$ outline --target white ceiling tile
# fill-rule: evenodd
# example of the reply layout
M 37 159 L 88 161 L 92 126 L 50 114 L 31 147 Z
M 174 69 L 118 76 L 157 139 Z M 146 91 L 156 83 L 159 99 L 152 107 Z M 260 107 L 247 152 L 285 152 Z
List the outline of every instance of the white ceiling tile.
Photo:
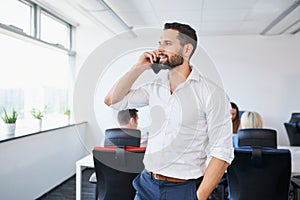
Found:
M 172 11 L 179 10 L 178 14 L 180 14 L 181 11 L 192 10 L 198 10 L 202 9 L 202 1 L 204 0 L 149 0 L 151 3 L 154 9 L 158 11 Z
M 249 21 L 249 20 L 251 21 L 255 20 L 258 21 L 268 19 L 268 20 L 272 20 L 274 19 L 281 14 L 282 10 L 271 8 L 273 9 L 268 10 L 260 9 L 253 9 L 247 13 L 247 15 L 244 20 Z
M 135 27 L 151 27 L 159 25 L 159 20 L 158 20 L 153 12 L 143 12 L 142 16 L 140 13 L 132 12 L 119 12 L 120 17 L 129 24 Z
M 258 0 L 204 0 L 203 7 L 205 9 L 248 9 L 253 7 L 257 1 Z
M 208 34 L 219 35 L 225 34 L 225 35 L 229 34 L 233 34 L 237 31 L 238 31 L 240 26 L 240 22 L 225 22 L 227 23 L 221 22 L 204 22 L 201 24 L 201 28 L 199 32 L 200 35 L 204 35 Z
M 178 14 L 178 12 L 170 11 L 164 11 L 166 12 L 161 12 L 158 16 L 158 18 L 162 21 L 178 21 L 182 22 L 195 21 L 200 21 L 201 19 L 201 13 L 198 11 L 183 11 Z
M 113 9 L 117 12 L 131 12 L 129 11 L 138 12 L 148 12 L 153 11 L 151 5 L 148 0 L 105 0 L 106 3 Z
M 244 20 L 247 15 L 247 13 L 250 11 L 247 9 L 207 9 L 205 10 L 204 10 L 202 15 L 202 19 L 204 22 L 215 21 L 221 21 L 219 22 L 226 21 L 239 21 Z

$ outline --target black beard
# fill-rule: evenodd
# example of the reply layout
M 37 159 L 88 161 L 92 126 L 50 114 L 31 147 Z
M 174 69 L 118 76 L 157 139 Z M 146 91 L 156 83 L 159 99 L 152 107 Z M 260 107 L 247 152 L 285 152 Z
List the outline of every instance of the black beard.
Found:
M 172 69 L 178 66 L 183 64 L 184 60 L 185 59 L 181 56 L 177 54 L 173 55 L 170 59 L 168 58 L 166 63 L 164 64 L 170 67 Z

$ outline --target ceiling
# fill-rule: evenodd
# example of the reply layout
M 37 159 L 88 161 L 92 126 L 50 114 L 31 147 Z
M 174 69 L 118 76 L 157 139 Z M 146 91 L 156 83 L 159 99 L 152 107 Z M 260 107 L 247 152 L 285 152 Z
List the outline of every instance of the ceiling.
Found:
M 175 21 L 187 23 L 196 29 L 199 35 L 238 35 L 261 34 L 268 35 L 293 34 L 299 34 L 300 30 L 300 0 L 72 0 L 67 1 L 95 21 L 95 20 L 104 25 L 114 33 L 121 31 L 113 28 L 113 23 L 120 23 L 120 17 L 122 27 L 140 28 L 141 27 L 157 27 L 161 28 L 165 22 L 170 22 Z

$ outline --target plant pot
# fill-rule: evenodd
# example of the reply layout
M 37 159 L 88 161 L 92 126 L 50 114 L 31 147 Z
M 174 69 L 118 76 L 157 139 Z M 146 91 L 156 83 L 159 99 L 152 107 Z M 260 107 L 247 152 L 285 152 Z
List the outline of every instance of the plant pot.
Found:
M 70 125 L 70 118 L 72 117 L 68 116 L 67 117 L 67 124 Z
M 42 119 L 35 119 L 35 130 L 39 132 L 40 131 L 42 130 Z
M 7 123 L 5 124 L 4 125 L 4 132 L 7 134 L 14 134 L 15 133 L 15 129 L 16 125 L 15 123 Z

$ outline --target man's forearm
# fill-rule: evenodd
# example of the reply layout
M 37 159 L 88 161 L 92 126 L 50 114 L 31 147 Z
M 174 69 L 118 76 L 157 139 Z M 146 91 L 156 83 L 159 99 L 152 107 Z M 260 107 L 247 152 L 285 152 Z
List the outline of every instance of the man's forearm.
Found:
M 110 106 L 111 105 L 118 102 L 123 99 L 125 95 L 129 92 L 133 84 L 136 80 L 144 71 L 144 69 L 142 68 L 133 67 L 132 69 L 125 74 L 124 75 L 112 88 L 109 92 L 104 101 L 106 105 Z
M 229 165 L 228 163 L 222 160 L 213 157 L 209 163 L 209 164 L 205 172 L 203 180 L 199 187 L 197 191 L 197 194 L 198 200 L 206 200 L 219 182 L 223 175 L 225 171 Z

